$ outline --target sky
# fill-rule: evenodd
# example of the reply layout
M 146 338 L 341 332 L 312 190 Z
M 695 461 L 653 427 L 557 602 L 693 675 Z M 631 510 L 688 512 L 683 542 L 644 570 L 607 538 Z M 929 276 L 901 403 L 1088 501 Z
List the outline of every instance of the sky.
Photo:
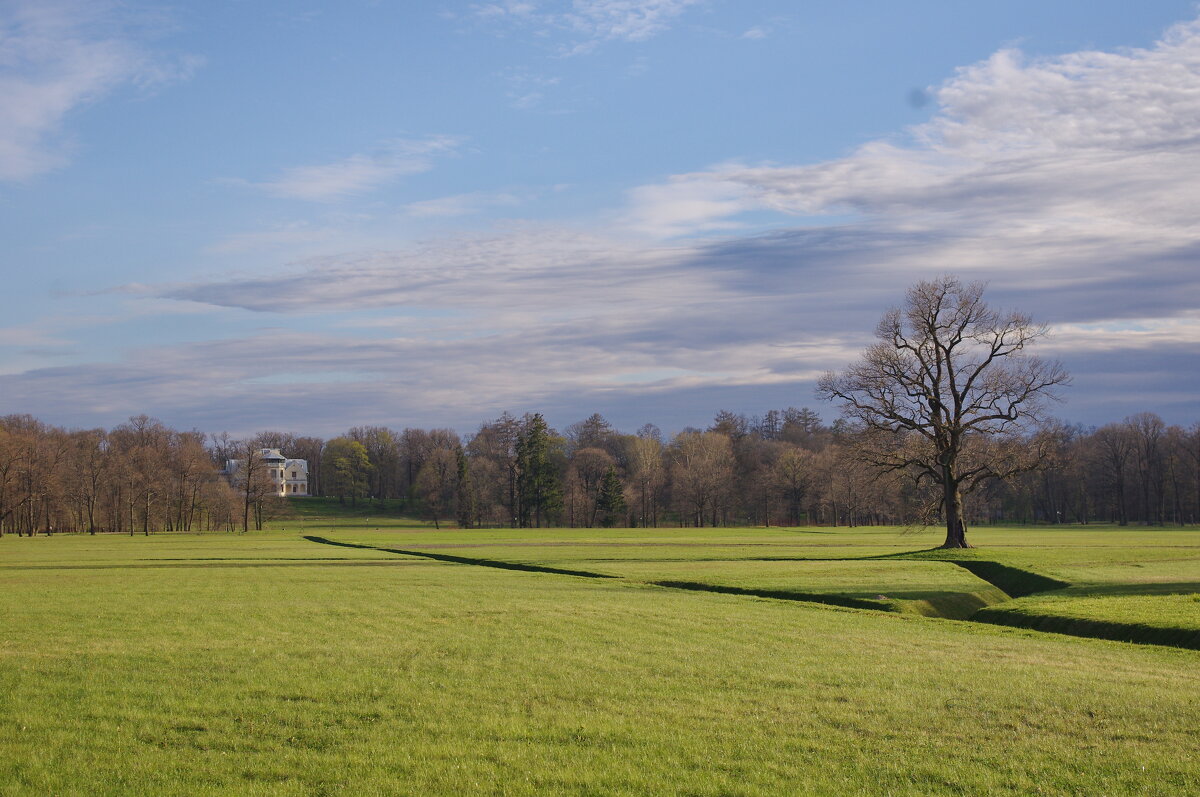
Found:
M 668 431 L 707 424 L 721 408 L 748 414 L 805 405 L 837 417 L 813 395 L 817 377 L 850 364 L 871 341 L 876 322 L 915 282 L 945 274 L 986 281 L 988 302 L 1050 325 L 1034 353 L 1061 360 L 1074 377 L 1053 413 L 1066 421 L 1096 426 L 1147 410 L 1180 425 L 1200 420 L 1200 10 L 1194 2 L 1077 1 L 800 3 L 764 0 L 495 0 L 491 2 L 206 0 L 202 2 L 0 0 L 0 414 L 27 413 L 63 427 L 111 426 L 143 412 L 177 427 L 245 434 L 268 429 L 329 436 L 360 424 L 470 430 L 504 412 L 542 411 L 559 428 L 599 411 L 625 432 L 651 421 Z

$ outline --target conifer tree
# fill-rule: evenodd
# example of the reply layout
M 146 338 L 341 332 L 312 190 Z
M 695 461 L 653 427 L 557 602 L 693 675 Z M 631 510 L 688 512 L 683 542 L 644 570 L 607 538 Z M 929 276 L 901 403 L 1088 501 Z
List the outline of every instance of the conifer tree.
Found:
M 607 469 L 601 482 L 597 503 L 597 507 L 602 517 L 602 526 L 611 527 L 617 524 L 623 516 L 626 510 L 626 503 L 624 495 L 624 489 L 614 466 L 610 465 Z
M 470 528 L 474 526 L 475 512 L 474 492 L 471 480 L 468 460 L 461 445 L 455 450 L 456 462 L 457 521 L 460 528 Z
M 539 412 L 526 416 L 517 441 L 518 486 L 520 513 L 520 526 L 525 527 L 541 527 L 543 519 L 560 511 L 562 504 L 562 489 L 557 471 L 550 457 L 552 440 L 550 431 L 543 417 Z

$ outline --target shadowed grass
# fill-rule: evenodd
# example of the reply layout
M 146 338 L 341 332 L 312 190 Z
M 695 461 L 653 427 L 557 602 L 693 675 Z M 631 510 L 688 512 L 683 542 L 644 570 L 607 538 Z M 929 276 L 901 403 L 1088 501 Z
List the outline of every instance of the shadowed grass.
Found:
M 1051 590 L 1062 589 L 1071 585 L 1066 582 L 1028 571 L 990 561 L 977 560 L 948 560 L 953 564 L 962 568 L 993 585 L 1011 597 L 1021 597 Z
M 592 578 L 612 578 L 613 576 L 587 571 L 576 570 L 523 563 L 466 557 L 444 554 L 388 548 L 381 548 L 360 544 L 340 542 L 317 536 L 305 536 L 304 539 L 316 543 L 343 547 L 378 550 L 384 552 L 424 558 L 444 562 L 527 572 L 535 572 Z
M 1070 635 L 1144 644 L 1160 645 L 1200 650 L 1200 630 L 1132 622 L 1122 622 L 1074 616 L 1077 612 L 1072 607 L 1057 605 L 1043 608 L 1058 613 L 1052 614 L 1040 614 L 1038 608 L 1033 606 L 1014 607 L 1004 606 L 993 607 L 979 611 L 972 619 L 981 622 Z
M 707 583 L 680 581 L 648 581 L 652 585 L 678 589 L 767 598 L 801 601 L 853 608 L 889 611 L 894 609 L 888 602 L 856 598 L 832 593 L 808 593 L 792 590 L 773 590 L 744 588 L 718 585 Z

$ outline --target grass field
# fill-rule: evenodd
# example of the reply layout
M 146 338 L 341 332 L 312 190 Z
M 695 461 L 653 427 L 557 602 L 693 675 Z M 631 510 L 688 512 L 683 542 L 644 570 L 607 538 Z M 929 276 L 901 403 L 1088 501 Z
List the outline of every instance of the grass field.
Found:
M 932 614 L 966 612 L 953 596 L 987 594 L 982 612 L 1051 611 L 1059 619 L 1195 630 L 1200 601 L 1200 532 L 1193 530 L 976 530 L 977 551 L 932 552 L 937 536 L 876 529 L 442 530 L 367 515 L 280 520 L 275 530 L 258 534 L 0 539 L 0 794 L 432 794 L 1190 794 L 1200 790 L 1200 652 L 1161 645 L 1136 645 L 904 613 L 925 600 Z M 1006 567 L 1000 580 L 1045 577 L 1070 585 L 1016 599 L 956 561 Z M 861 609 L 714 591 L 723 589 L 855 598 L 879 604 Z M 570 569 L 611 577 L 594 578 L 502 569 L 501 565 Z M 364 547 L 325 545 L 305 535 Z M 687 590 L 651 582 L 686 582 Z

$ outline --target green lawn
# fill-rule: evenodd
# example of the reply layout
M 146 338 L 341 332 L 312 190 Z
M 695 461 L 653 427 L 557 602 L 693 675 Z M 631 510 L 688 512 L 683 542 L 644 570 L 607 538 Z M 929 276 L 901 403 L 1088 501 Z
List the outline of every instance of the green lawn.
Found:
M 647 579 L 775 588 L 804 583 L 847 594 L 905 595 L 989 586 L 949 561 L 866 558 L 932 547 L 895 531 L 675 530 L 425 531 L 415 527 L 379 531 L 355 519 L 259 534 L 0 539 L 0 794 L 317 794 L 321 793 L 496 794 L 1187 794 L 1200 782 L 1200 653 L 884 612 L 654 586 Z M 1115 573 L 1140 558 L 1135 530 L 1099 558 L 1080 537 L 1067 546 L 1055 531 L 1011 530 L 969 556 L 1003 555 L 1013 568 L 1043 545 L 1059 551 L 1053 566 Z M 506 570 L 306 541 L 301 533 L 384 547 L 498 560 L 501 553 L 623 577 L 600 579 Z M 1158 616 L 1184 616 L 1200 605 L 1181 593 L 1161 595 Z M 1181 554 L 1164 582 L 1150 572 L 1140 584 L 1187 583 L 1195 572 Z M 769 559 L 793 540 L 825 562 Z M 1200 549 L 1200 533 L 1171 536 L 1181 548 Z M 602 542 L 653 543 L 611 553 Z
M 1200 593 L 1109 595 L 1095 596 L 1068 591 L 1051 596 L 1034 596 L 1014 601 L 1002 607 L 1007 611 L 1020 612 L 1031 615 L 1051 615 L 1088 620 L 1096 620 L 1168 628 L 1180 628 L 1200 633 Z
M 849 605 L 919 613 L 937 613 L 932 606 L 947 605 L 960 596 L 976 596 L 975 609 L 1007 598 L 1001 591 L 967 571 L 948 563 L 898 560 L 818 560 L 803 561 L 696 560 L 692 561 L 596 561 L 591 568 L 599 572 L 650 583 L 682 583 L 736 588 L 815 601 L 837 596 L 854 599 Z
M 1193 594 L 1200 591 L 1200 530 L 1098 527 L 984 528 L 971 532 L 977 549 L 954 551 L 935 550 L 943 537 L 936 528 L 918 532 L 895 528 L 817 529 L 633 529 L 473 530 L 369 529 L 341 526 L 329 529 L 327 536 L 346 542 L 431 554 L 582 570 L 644 582 L 713 587 L 966 620 L 984 607 L 1007 608 L 1006 599 L 1037 591 L 1042 602 L 1052 587 L 1069 587 L 1054 594 L 1052 606 L 1066 606 L 1066 599 L 1102 596 Z M 1158 628 L 1189 628 L 1191 606 L 1164 600 L 1144 606 L 1141 611 L 1155 613 Z M 1119 606 L 1119 601 L 1093 605 L 1092 612 Z M 1098 617 L 1115 623 L 1127 622 L 1118 611 L 1111 617 Z

